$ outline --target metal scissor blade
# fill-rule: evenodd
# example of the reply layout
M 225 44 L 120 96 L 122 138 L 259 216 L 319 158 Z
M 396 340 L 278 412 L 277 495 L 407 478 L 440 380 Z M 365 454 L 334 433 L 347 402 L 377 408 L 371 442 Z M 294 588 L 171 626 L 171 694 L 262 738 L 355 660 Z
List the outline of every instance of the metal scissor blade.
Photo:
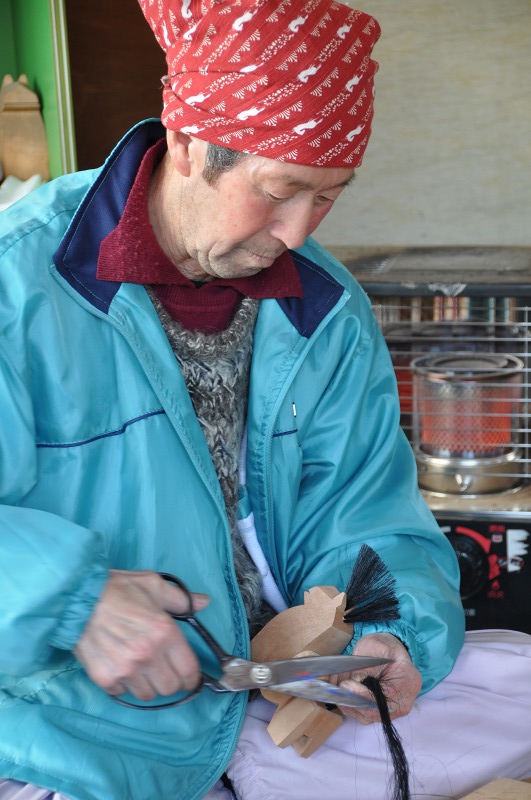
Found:
M 335 705 L 363 708 L 377 708 L 376 703 L 371 700 L 349 692 L 339 687 L 321 680 L 315 679 L 310 679 L 269 686 L 268 689 L 297 697 Z
M 271 679 L 268 685 L 298 681 L 302 681 L 328 675 L 351 672 L 390 663 L 390 659 L 350 655 L 341 655 L 337 656 L 308 656 L 270 662 L 263 664 L 271 670 Z
M 259 663 L 235 658 L 228 660 L 223 666 L 223 674 L 217 683 L 222 689 L 230 691 L 239 691 L 257 688 L 265 688 L 275 685 L 307 680 L 327 675 L 351 672 L 390 663 L 389 659 L 381 658 L 349 655 L 351 656 L 311 656 Z

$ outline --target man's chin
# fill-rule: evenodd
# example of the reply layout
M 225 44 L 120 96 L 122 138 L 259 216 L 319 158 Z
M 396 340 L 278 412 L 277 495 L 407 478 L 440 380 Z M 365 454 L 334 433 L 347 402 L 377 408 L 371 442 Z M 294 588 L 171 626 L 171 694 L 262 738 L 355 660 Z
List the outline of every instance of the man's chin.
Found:
M 239 273 L 232 275 L 231 279 L 245 278 L 249 278 L 253 277 L 262 271 L 263 271 L 263 268 L 250 268 L 248 269 L 242 269 Z
M 264 265 L 262 268 L 255 265 L 242 265 L 242 267 L 223 270 L 219 270 L 215 276 L 219 278 L 229 280 L 252 277 L 271 265 Z
M 233 279 L 251 277 L 272 266 L 279 256 L 276 254 L 270 254 L 266 256 L 258 255 L 251 251 L 242 248 L 235 252 L 232 258 L 224 257 L 220 258 L 217 263 L 213 261 L 210 262 L 211 274 L 218 278 L 229 279 Z

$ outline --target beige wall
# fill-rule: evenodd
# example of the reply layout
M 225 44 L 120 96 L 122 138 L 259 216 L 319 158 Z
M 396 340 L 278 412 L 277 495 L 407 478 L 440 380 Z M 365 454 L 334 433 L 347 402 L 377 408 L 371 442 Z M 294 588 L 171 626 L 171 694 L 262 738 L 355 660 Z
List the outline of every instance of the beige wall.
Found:
M 378 18 L 383 31 L 374 56 L 381 63 L 376 86 L 376 113 L 372 138 L 354 185 L 349 188 L 317 232 L 317 237 L 324 245 L 402 245 L 531 244 L 531 0 L 358 0 L 360 8 Z

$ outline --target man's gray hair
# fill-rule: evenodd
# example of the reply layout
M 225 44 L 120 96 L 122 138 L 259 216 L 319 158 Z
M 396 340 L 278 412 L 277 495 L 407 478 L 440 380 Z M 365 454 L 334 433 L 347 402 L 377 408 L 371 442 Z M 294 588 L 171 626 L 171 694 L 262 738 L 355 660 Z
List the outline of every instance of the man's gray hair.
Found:
M 202 176 L 209 185 L 213 186 L 221 174 L 233 168 L 246 154 L 220 145 L 213 144 L 209 142 L 207 148 Z

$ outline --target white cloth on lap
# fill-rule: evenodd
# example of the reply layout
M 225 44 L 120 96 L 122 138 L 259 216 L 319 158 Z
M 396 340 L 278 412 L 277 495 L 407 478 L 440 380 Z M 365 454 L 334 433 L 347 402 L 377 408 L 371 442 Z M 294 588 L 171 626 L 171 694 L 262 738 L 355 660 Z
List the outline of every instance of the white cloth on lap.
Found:
M 5 779 L 0 779 L 0 800 L 69 800 L 65 796 L 33 785 L 16 781 Z M 219 781 L 204 798 L 204 800 L 231 800 L 235 796 Z
M 0 800 L 69 800 L 62 795 L 30 784 L 6 779 L 0 779 Z
M 229 789 L 225 787 L 221 781 L 218 781 L 216 785 L 204 796 L 203 800 L 234 800 L 235 796 Z
M 451 674 L 427 695 L 420 697 L 410 715 L 394 722 L 403 741 L 410 768 L 412 797 L 417 800 L 454 800 L 498 777 L 520 779 L 531 776 L 531 636 L 517 632 L 498 630 L 467 632 L 464 647 Z M 301 758 L 292 747 L 282 749 L 275 746 L 265 729 L 275 707 L 261 698 L 250 704 L 241 736 L 228 772 L 240 800 L 322 800 L 326 796 L 338 800 L 382 800 L 391 795 L 389 789 L 393 776 L 388 749 L 380 725 L 367 726 L 348 720 L 308 759 Z

